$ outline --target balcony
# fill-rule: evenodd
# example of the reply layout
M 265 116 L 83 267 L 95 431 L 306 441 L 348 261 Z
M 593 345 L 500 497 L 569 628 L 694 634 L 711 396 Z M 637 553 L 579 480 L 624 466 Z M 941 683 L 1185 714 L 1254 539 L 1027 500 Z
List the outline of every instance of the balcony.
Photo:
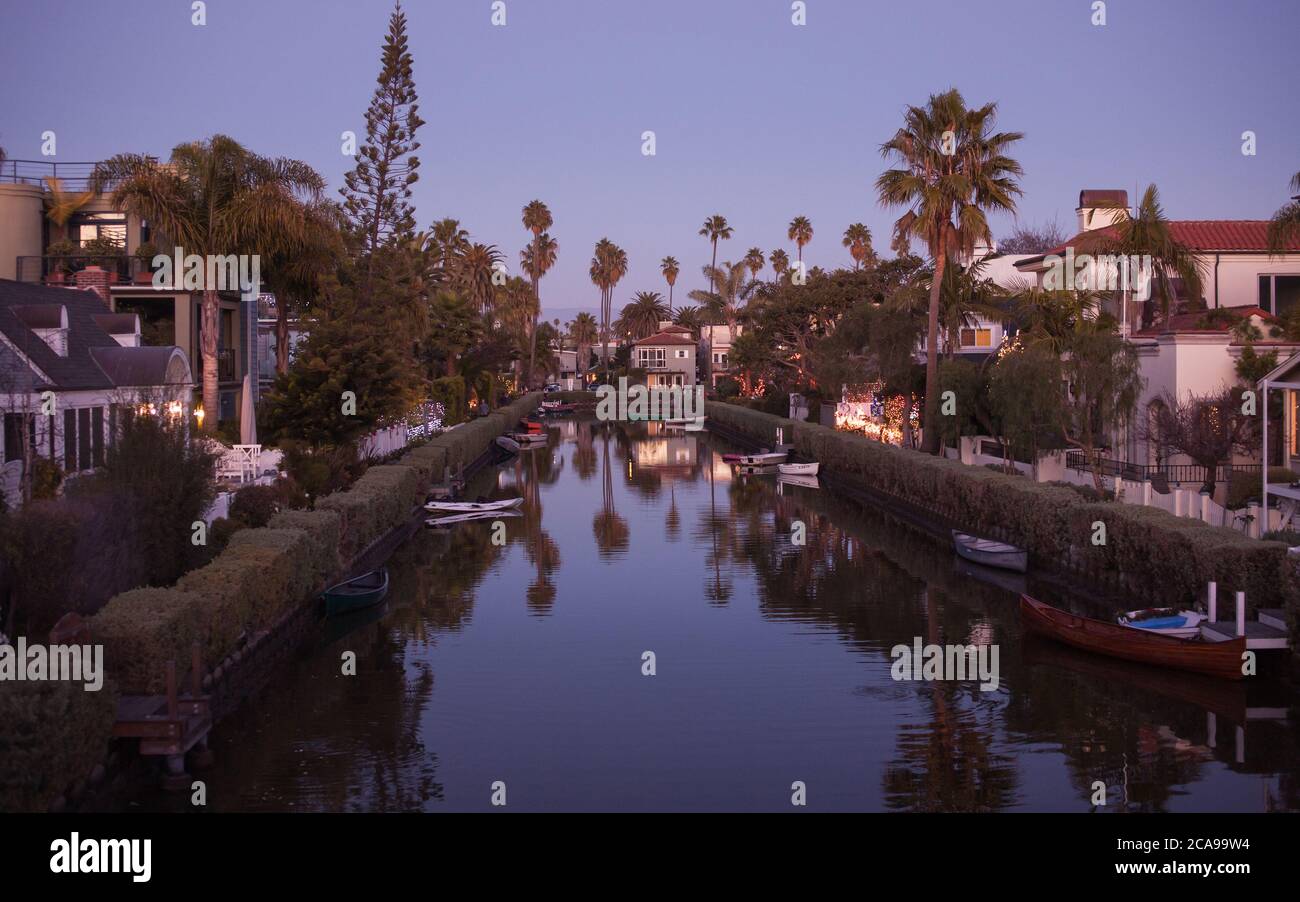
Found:
M 147 262 L 127 255 L 102 255 L 17 256 L 16 280 L 35 284 L 58 285 L 76 285 L 76 274 L 90 266 L 97 266 L 109 273 L 109 285 L 141 284 L 148 285 L 152 283 L 152 273 Z
M 61 188 L 66 191 L 81 192 L 89 190 L 95 168 L 99 164 L 95 162 L 64 162 L 60 163 L 44 160 L 6 159 L 0 162 L 0 183 L 25 184 L 44 187 L 47 179 L 58 179 Z M 101 187 L 105 191 L 113 189 L 112 183 L 107 183 Z

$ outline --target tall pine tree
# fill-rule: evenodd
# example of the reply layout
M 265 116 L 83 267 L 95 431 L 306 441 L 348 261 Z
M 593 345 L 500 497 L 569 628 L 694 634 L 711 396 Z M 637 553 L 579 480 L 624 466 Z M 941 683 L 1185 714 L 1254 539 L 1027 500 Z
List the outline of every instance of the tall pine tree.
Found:
M 345 199 L 344 208 L 352 221 L 363 267 L 361 285 L 363 301 L 369 302 L 373 293 L 377 253 L 386 245 L 409 238 L 415 231 L 414 209 L 410 201 L 412 185 L 417 181 L 419 161 L 414 152 L 421 146 L 414 135 L 423 122 L 418 115 L 418 99 L 412 74 L 412 57 L 408 49 L 405 15 L 398 1 L 390 18 L 388 33 L 384 43 L 378 85 L 366 114 L 367 138 L 358 153 L 356 167 L 345 176 L 345 187 L 339 190 Z

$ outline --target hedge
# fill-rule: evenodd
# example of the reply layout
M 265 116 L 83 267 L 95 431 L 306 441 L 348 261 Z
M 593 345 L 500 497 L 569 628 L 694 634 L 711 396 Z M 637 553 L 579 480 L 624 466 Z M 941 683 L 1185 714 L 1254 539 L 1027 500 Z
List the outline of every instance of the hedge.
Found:
M 817 460 L 830 470 L 854 477 L 868 487 L 952 520 L 973 531 L 997 535 L 1049 560 L 1099 573 L 1112 573 L 1145 604 L 1183 604 L 1202 599 L 1207 581 L 1216 580 L 1221 600 L 1242 589 L 1252 608 L 1282 606 L 1291 590 L 1284 572 L 1286 545 L 1252 539 L 1236 531 L 1139 505 L 1090 502 L 1077 492 L 886 444 L 811 423 L 799 423 L 729 404 L 710 401 L 705 405 L 708 417 L 758 442 L 772 444 L 779 426 L 799 454 Z M 1092 545 L 1093 525 L 1098 520 L 1106 525 L 1106 544 Z
M 59 681 L 23 682 L 8 683 L 0 695 L 0 813 L 44 812 L 74 784 L 86 778 L 105 757 L 117 709 L 118 689 L 108 680 L 99 691 L 87 692 L 82 683 Z
M 469 423 L 405 454 L 400 463 L 372 466 L 347 490 L 319 498 L 314 511 L 282 511 L 271 519 L 267 527 L 243 529 L 232 535 L 226 548 L 209 564 L 184 575 L 174 588 L 138 589 L 116 595 L 90 622 L 95 641 L 105 644 L 106 667 L 125 692 L 152 694 L 163 692 L 165 661 L 176 660 L 182 672 L 188 667 L 193 642 L 198 642 L 209 667 L 224 659 L 234 648 L 241 634 L 268 629 L 287 611 L 318 592 L 340 569 L 340 560 L 350 560 L 388 530 L 405 522 L 422 499 L 431 475 L 439 475 L 453 452 L 468 464 L 486 449 L 494 437 L 538 403 L 539 393 L 532 393 L 504 408 L 498 414 Z
M 160 694 L 165 692 L 165 665 L 168 660 L 176 661 L 178 677 L 188 670 L 193 643 L 197 641 L 204 650 L 210 648 L 209 625 L 198 599 L 174 588 L 139 588 L 117 595 L 88 622 L 93 642 L 104 646 L 105 666 L 123 692 L 135 694 Z

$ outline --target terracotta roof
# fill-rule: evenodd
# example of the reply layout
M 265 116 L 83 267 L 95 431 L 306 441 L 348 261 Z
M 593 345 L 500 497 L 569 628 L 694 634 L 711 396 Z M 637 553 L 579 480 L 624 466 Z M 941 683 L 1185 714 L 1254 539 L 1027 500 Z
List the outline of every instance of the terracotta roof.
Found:
M 686 345 L 693 346 L 697 343 L 691 339 L 673 331 L 665 330 L 634 342 L 634 346 L 651 345 Z M 689 329 L 686 334 L 689 335 Z
M 1195 252 L 1235 252 L 1268 253 L 1267 233 L 1269 220 L 1173 220 L 1168 223 L 1171 237 Z M 1071 246 L 1076 253 L 1086 253 L 1097 238 L 1113 234 L 1114 227 L 1110 226 L 1079 233 L 1064 243 L 1037 256 L 1020 262 L 1018 266 L 1038 263 L 1046 256 L 1064 254 Z M 1291 237 L 1282 250 L 1289 252 L 1300 252 L 1300 234 Z

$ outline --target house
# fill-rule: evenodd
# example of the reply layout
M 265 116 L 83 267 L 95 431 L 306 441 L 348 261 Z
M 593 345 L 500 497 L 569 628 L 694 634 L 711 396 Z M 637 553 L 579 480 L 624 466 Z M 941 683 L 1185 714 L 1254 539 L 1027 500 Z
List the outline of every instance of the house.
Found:
M 724 324 L 706 324 L 701 327 L 701 344 L 705 358 L 710 387 L 716 387 L 719 380 L 726 377 L 732 373 L 732 365 L 730 359 L 730 353 L 732 342 L 730 326 Z M 736 338 L 743 334 L 743 326 L 736 325 Z
M 631 365 L 646 372 L 646 383 L 648 387 L 675 386 L 694 386 L 696 382 L 696 343 L 687 330 L 676 327 L 670 327 L 633 343 Z
M 150 262 L 134 256 L 142 245 L 153 244 L 167 254 L 173 250 L 166 237 L 157 233 L 148 222 L 114 207 L 109 194 L 87 195 L 94 163 L 52 163 L 47 161 L 7 160 L 0 172 L 0 278 L 36 285 L 72 285 L 97 291 L 112 312 L 133 313 L 140 319 L 142 345 L 160 347 L 179 346 L 195 365 L 194 380 L 201 386 L 203 363 L 200 330 L 202 293 L 181 288 L 175 272 L 171 284 L 155 287 Z M 256 298 L 242 298 L 238 290 L 218 292 L 220 306 L 217 361 L 219 398 L 218 421 L 237 420 L 242 409 L 243 376 L 251 374 L 255 402 L 258 394 L 259 358 L 259 325 Z M 59 211 L 60 222 L 52 218 L 56 188 L 66 198 L 85 201 L 74 209 Z M 85 252 L 87 242 L 109 240 L 121 249 L 117 253 Z
M 1121 288 L 1101 292 L 1101 309 L 1117 318 L 1121 333 L 1135 348 L 1145 386 L 1135 421 L 1112 438 L 1112 462 L 1136 479 L 1153 472 L 1167 473 L 1173 465 L 1189 462 L 1166 451 L 1155 438 L 1142 438 L 1163 398 L 1214 394 L 1240 383 L 1236 367 L 1249 345 L 1258 354 L 1275 353 L 1280 361 L 1300 350 L 1300 344 L 1281 339 L 1278 318 L 1287 315 L 1300 301 L 1300 240 L 1294 240 L 1280 253 L 1270 254 L 1267 243 L 1268 220 L 1170 220 L 1170 235 L 1195 254 L 1204 287 L 1200 298 L 1190 298 L 1180 280 L 1174 280 L 1175 298 L 1166 317 L 1153 299 L 1140 299 L 1137 292 Z M 1127 192 L 1120 190 L 1083 190 L 1076 211 L 1080 232 L 1061 246 L 1018 262 L 1015 267 L 1043 288 L 1048 270 L 1068 256 L 1088 253 L 1093 237 L 1112 226 L 1127 207 Z M 1257 337 L 1242 339 L 1243 319 L 1253 326 Z
M 257 345 L 254 357 L 258 370 L 258 395 L 269 391 L 277 375 L 277 332 L 278 310 L 275 294 L 263 293 L 257 299 Z M 302 323 L 296 316 L 291 315 L 288 320 L 288 361 L 292 363 L 299 344 L 307 335 Z
M 95 291 L 43 286 L 0 279 L 0 407 L 3 411 L 3 454 L 0 458 L 0 488 L 9 504 L 15 504 L 27 463 L 39 457 L 54 462 L 66 476 L 89 472 L 103 463 L 106 448 L 112 445 L 122 409 L 143 409 L 176 417 L 190 417 L 193 380 L 188 357 L 179 346 L 142 346 L 139 318 L 132 314 L 113 314 Z

